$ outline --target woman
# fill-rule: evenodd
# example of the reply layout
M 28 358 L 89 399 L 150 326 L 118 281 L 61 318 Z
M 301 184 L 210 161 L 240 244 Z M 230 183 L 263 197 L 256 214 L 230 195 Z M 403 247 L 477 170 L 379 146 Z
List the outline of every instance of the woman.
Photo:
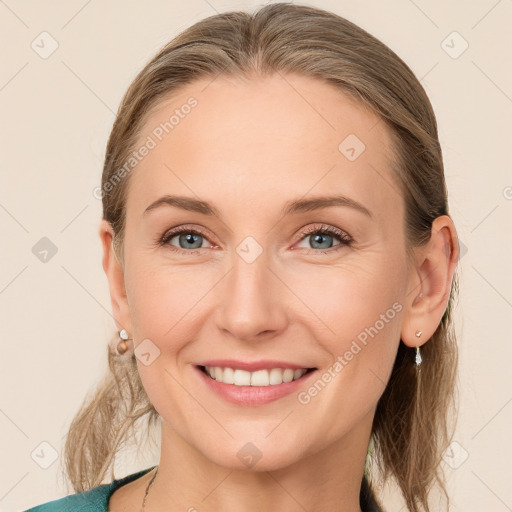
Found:
M 73 420 L 66 443 L 66 470 L 77 494 L 31 509 L 38 512 L 54 510 L 167 511 L 295 510 L 352 512 L 385 510 L 377 497 L 377 485 L 393 477 L 410 511 L 427 510 L 433 482 L 446 493 L 439 460 L 451 437 L 449 412 L 453 404 L 457 357 L 451 310 L 457 288 L 455 271 L 459 253 L 455 226 L 449 214 L 441 150 L 432 106 L 415 75 L 389 48 L 351 22 L 321 9 L 291 4 L 271 4 L 254 13 L 228 12 L 200 21 L 167 44 L 139 73 L 123 98 L 108 144 L 102 179 L 103 216 L 99 232 L 118 335 L 108 353 L 111 374 Z M 138 419 L 148 419 L 148 429 L 161 418 L 160 464 L 100 486 L 121 446 L 134 435 L 132 428 Z

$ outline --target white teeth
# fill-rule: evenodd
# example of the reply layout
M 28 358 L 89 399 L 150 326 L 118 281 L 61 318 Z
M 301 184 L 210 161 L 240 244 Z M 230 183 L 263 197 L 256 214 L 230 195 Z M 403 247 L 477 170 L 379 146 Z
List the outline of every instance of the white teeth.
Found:
M 295 370 L 287 368 L 288 369 L 273 368 L 270 370 L 265 369 L 252 372 L 240 369 L 214 367 L 206 366 L 205 368 L 208 375 L 212 378 L 220 382 L 242 386 L 263 386 L 276 385 L 289 382 L 296 380 L 303 376 L 308 370 L 304 368 Z
M 305 372 L 303 369 L 296 369 L 294 372 L 294 374 L 293 379 L 295 380 L 301 377 Z
M 247 371 L 239 369 L 235 369 L 234 372 L 234 384 L 239 386 L 246 385 L 251 385 L 251 373 Z M 216 368 L 216 380 L 223 382 L 222 378 L 223 376 L 223 372 L 220 368 Z M 219 376 L 218 369 L 220 370 L 220 379 Z
M 283 373 L 283 382 L 291 382 L 294 378 L 294 370 L 292 369 L 285 369 Z
M 224 372 L 221 375 L 222 382 L 226 383 L 227 384 L 234 384 L 235 380 L 234 379 L 234 370 L 231 368 L 224 368 Z
M 269 380 L 271 385 L 281 384 L 283 379 L 283 374 L 282 370 L 278 368 L 275 368 L 270 370 L 269 376 Z
M 255 386 L 268 386 L 269 384 L 269 374 L 268 370 L 257 370 L 259 371 L 252 372 L 250 375 L 250 385 Z

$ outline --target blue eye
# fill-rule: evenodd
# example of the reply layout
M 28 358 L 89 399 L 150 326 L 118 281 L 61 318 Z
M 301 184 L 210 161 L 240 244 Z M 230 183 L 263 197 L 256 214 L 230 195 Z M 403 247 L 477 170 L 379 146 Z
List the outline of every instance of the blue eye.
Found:
M 325 251 L 332 248 L 332 246 L 329 242 L 334 238 L 338 239 L 340 243 L 336 245 L 334 251 L 338 250 L 351 244 L 353 240 L 347 233 L 337 228 L 322 225 L 321 227 L 313 226 L 301 234 L 305 235 L 302 239 L 307 239 L 314 248 L 322 251 L 312 251 L 315 252 L 320 252 L 324 253 L 333 251 Z M 321 246 L 327 242 L 328 247 Z
M 187 228 L 179 228 L 164 235 L 160 242 L 161 245 L 168 245 L 171 249 L 179 251 L 183 250 L 186 252 L 198 252 L 195 250 L 202 248 L 202 239 L 206 237 L 198 230 Z M 169 243 L 174 238 L 178 238 L 179 248 L 177 248 Z M 187 250 L 192 248 L 192 251 Z
M 307 239 L 313 248 L 312 253 L 315 254 L 320 253 L 324 254 L 336 251 L 352 244 L 353 240 L 347 233 L 337 228 L 324 225 L 315 225 L 305 230 L 301 233 L 302 237 L 300 241 Z M 205 239 L 207 240 L 206 235 L 199 230 L 182 226 L 164 234 L 158 243 L 162 246 L 165 246 L 174 251 L 183 253 L 196 254 L 203 248 L 202 244 Z M 175 238 L 178 239 L 179 248 L 169 242 Z M 339 244 L 332 246 L 332 239 L 339 239 Z

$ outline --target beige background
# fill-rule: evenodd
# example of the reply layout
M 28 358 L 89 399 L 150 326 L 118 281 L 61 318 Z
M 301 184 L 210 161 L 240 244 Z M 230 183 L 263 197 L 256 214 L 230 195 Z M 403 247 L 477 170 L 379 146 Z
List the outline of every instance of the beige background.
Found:
M 226 10 L 255 8 L 260 2 L 207 0 L 137 2 L 88 0 L 53 2 L 0 0 L 1 65 L 0 70 L 0 106 L 1 110 L 0 195 L 1 258 L 0 275 L 1 394 L 0 399 L 0 511 L 21 510 L 71 493 L 60 476 L 60 456 L 66 430 L 79 404 L 107 369 L 105 344 L 116 328 L 111 316 L 107 282 L 102 270 L 98 227 L 102 206 L 92 193 L 98 187 L 106 142 L 121 96 L 137 72 L 162 44 L 198 19 Z M 400 0 L 309 1 L 346 17 L 380 38 L 401 56 L 421 79 L 436 109 L 445 159 L 451 211 L 466 251 L 461 260 L 461 295 L 458 312 L 460 355 L 460 412 L 453 450 L 443 460 L 452 499 L 451 511 L 512 511 L 509 432 L 512 418 L 511 349 L 510 322 L 512 315 L 512 180 L 510 151 L 512 139 L 511 0 L 453 1 Z M 156 455 L 137 458 L 131 453 L 115 467 L 117 478 L 156 463 Z M 32 249 L 45 236 L 59 251 L 43 263 Z M 406 510 L 391 492 L 386 501 L 388 511 Z M 39 53 L 51 49 L 51 37 L 59 43 L 56 51 L 45 59 Z M 38 36 L 46 30 L 51 36 Z

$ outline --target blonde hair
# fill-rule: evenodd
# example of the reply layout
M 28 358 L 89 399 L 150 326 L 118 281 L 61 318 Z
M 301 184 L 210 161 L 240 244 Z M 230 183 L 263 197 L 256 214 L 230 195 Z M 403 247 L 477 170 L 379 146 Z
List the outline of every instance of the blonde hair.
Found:
M 108 141 L 102 177 L 103 216 L 113 227 L 115 249 L 122 263 L 126 197 L 129 175 L 120 179 L 118 172 L 130 156 L 148 114 L 173 91 L 200 78 L 213 78 L 219 75 L 247 77 L 294 73 L 323 80 L 366 105 L 386 123 L 393 138 L 394 171 L 405 201 L 405 230 L 409 249 L 428 242 L 434 218 L 448 214 L 447 193 L 435 115 L 425 91 L 408 66 L 388 47 L 358 26 L 335 14 L 313 7 L 284 3 L 263 6 L 254 13 L 227 12 L 203 19 L 184 31 L 163 47 L 138 74 L 124 95 Z M 371 443 L 362 488 L 372 495 L 369 467 L 377 468 L 383 484 L 393 476 L 411 512 L 429 511 L 428 497 L 433 484 L 437 484 L 449 501 L 440 464 L 443 452 L 451 440 L 449 413 L 455 402 L 457 348 L 451 314 L 459 280 L 455 274 L 447 309 L 434 335 L 422 348 L 422 370 L 419 375 L 415 370 L 412 350 L 401 342 L 388 384 L 378 403 L 372 427 Z M 159 417 L 141 383 L 134 354 L 127 360 L 117 357 L 109 343 L 108 358 L 110 371 L 92 397 L 85 400 L 70 426 L 65 446 L 66 471 L 77 493 L 100 484 L 137 420 L 146 418 L 148 431 Z

